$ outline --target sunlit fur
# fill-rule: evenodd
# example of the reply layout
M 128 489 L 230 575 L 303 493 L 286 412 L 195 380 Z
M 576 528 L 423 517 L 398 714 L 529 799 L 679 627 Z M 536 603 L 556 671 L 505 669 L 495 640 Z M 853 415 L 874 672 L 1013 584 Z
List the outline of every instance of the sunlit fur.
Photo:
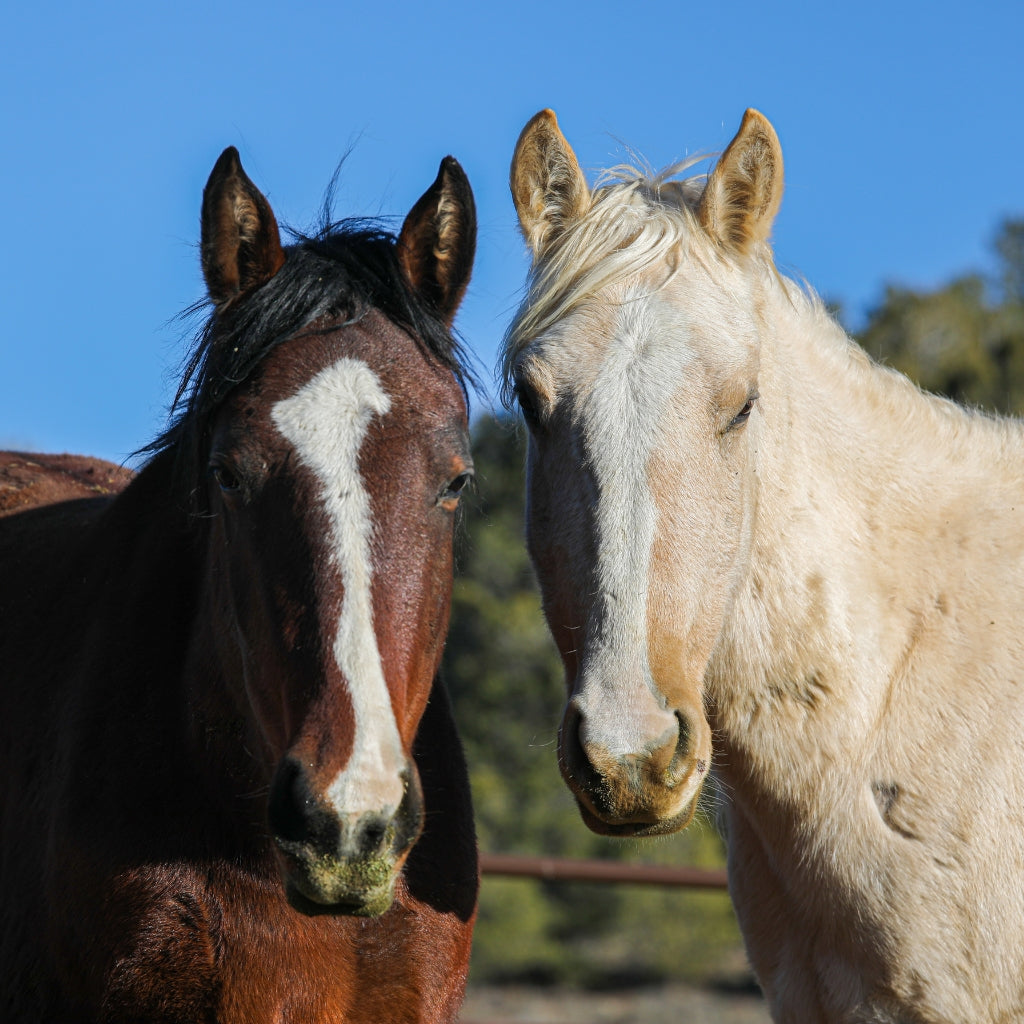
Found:
M 641 180 L 597 191 L 589 212 L 536 256 L 531 296 L 510 332 L 503 365 L 531 415 L 528 534 L 552 630 L 563 654 L 572 704 L 632 699 L 604 708 L 597 731 L 633 715 L 638 687 L 593 671 L 592 665 L 653 666 L 668 708 L 688 692 L 704 701 L 723 803 L 732 893 L 751 959 L 778 1022 L 1009 1022 L 1024 1017 L 1024 653 L 1019 623 L 1024 607 L 1024 432 L 1017 421 L 994 419 L 920 392 L 905 378 L 870 361 L 808 292 L 779 275 L 767 245 L 756 241 L 745 253 L 706 232 L 698 216 L 699 190 L 658 190 Z M 628 603 L 648 602 L 647 632 L 617 625 L 616 600 L 601 599 L 601 567 L 613 561 L 634 566 Z M 598 220 L 622 208 L 674 243 L 659 247 L 604 235 Z M 654 537 L 644 560 L 628 554 L 636 535 L 629 521 L 610 532 L 606 505 L 654 517 Z M 618 418 L 599 423 L 592 417 L 597 389 L 615 390 Z M 627 371 L 603 373 L 628 344 L 633 353 Z M 618 482 L 602 468 L 634 465 Z M 755 393 L 749 421 L 734 420 Z M 646 493 L 637 487 L 637 462 L 643 463 Z
M 691 158 L 654 175 L 625 164 L 606 173 L 604 186 L 595 189 L 590 209 L 557 238 L 543 260 L 534 263 L 528 285 L 528 293 L 506 335 L 502 358 L 503 397 L 509 401 L 514 387 L 513 370 L 515 359 L 524 347 L 601 288 L 649 268 L 659 269 L 675 255 L 683 239 L 692 237 L 697 225 L 692 209 L 703 188 L 705 177 L 674 178 L 699 161 Z

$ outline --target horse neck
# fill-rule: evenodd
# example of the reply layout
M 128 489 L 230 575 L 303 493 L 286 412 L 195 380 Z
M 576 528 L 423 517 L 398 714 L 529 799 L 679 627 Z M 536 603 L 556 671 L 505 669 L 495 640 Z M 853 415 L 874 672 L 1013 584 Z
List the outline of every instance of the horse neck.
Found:
M 217 844 L 237 850 L 250 848 L 253 834 L 262 835 L 262 825 L 252 823 L 253 792 L 261 792 L 270 781 L 259 771 L 262 740 L 243 706 L 244 684 L 240 670 L 223 656 L 234 635 L 225 621 L 222 596 L 216 587 L 207 552 L 208 517 L 194 511 L 177 478 L 174 449 L 156 455 L 117 502 L 115 529 L 124 539 L 119 601 L 124 627 L 118 632 L 134 639 L 131 655 L 146 685 L 135 687 L 141 707 L 135 728 L 143 745 L 147 728 L 159 731 L 158 744 L 175 780 L 166 799 L 177 799 L 180 790 L 198 797 L 189 812 L 196 819 L 205 813 L 204 831 L 211 849 Z
M 785 779 L 788 787 L 804 785 L 812 803 L 831 764 L 849 764 L 867 753 L 903 660 L 969 571 L 979 572 L 1012 507 L 1024 499 L 1020 472 L 1006 473 L 1006 465 L 1024 465 L 1020 431 L 1014 424 L 967 413 L 943 400 L 922 394 L 906 379 L 872 363 L 815 304 L 778 282 L 769 285 L 768 322 L 761 355 L 761 400 L 756 434 L 757 496 L 748 567 L 707 678 L 718 729 L 736 771 L 728 781 Z

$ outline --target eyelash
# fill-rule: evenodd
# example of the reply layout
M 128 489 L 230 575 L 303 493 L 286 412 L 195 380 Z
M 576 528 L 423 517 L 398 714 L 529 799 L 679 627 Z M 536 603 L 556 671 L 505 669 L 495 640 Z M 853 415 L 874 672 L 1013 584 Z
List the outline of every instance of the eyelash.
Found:
M 468 470 L 461 473 L 448 483 L 438 498 L 438 504 L 442 504 L 451 503 L 453 508 L 461 496 L 470 485 L 474 478 L 473 472 Z
M 516 386 L 514 393 L 517 402 L 524 419 L 528 425 L 535 426 L 539 425 L 539 418 L 536 409 L 530 396 L 523 391 L 519 386 Z
M 753 409 L 755 403 L 758 399 L 759 395 L 755 393 L 749 397 L 741 410 L 734 418 L 730 424 L 730 429 L 742 426 L 746 423 Z

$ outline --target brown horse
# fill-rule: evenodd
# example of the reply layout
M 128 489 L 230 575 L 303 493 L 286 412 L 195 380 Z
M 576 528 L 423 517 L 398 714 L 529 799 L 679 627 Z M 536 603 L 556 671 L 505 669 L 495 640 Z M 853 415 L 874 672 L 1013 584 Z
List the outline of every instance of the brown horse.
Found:
M 283 247 L 272 210 L 228 148 L 211 172 L 202 207 L 202 266 L 213 305 L 179 391 L 174 420 L 135 478 L 106 464 L 69 457 L 7 456 L 0 461 L 0 1001 L 3 1021 L 444 1022 L 455 1018 L 463 994 L 478 886 L 477 858 L 465 764 L 438 669 L 449 613 L 454 518 L 460 491 L 471 477 L 463 370 L 450 325 L 469 279 L 475 243 L 475 210 L 468 180 L 451 157 L 409 214 L 397 238 L 364 223 L 333 226 Z

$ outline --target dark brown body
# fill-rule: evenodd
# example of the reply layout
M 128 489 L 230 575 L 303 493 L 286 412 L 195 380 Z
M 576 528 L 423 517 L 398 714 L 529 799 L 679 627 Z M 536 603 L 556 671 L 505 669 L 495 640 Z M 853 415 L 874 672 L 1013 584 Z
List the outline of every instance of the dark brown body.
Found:
M 394 907 L 379 919 L 302 915 L 288 906 L 263 820 L 265 793 L 244 791 L 254 780 L 241 747 L 243 736 L 198 736 L 187 716 L 183 668 L 204 643 L 193 631 L 197 604 L 195 555 L 180 515 L 150 516 L 167 484 L 157 462 L 118 498 L 78 499 L 0 519 L 0 651 L 0 778 L 4 901 L 0 940 L 0 1016 L 5 1021 L 442 1021 L 454 1019 L 462 997 L 475 903 L 477 864 L 465 766 L 443 687 L 436 683 L 417 735 L 415 757 L 424 789 L 426 828 L 407 860 Z M 234 742 L 239 743 L 238 763 L 225 773 L 217 759 Z
M 448 622 L 455 508 L 471 470 L 465 401 L 449 326 L 470 274 L 475 226 L 469 182 L 451 157 L 395 236 L 335 229 L 283 250 L 271 210 L 228 149 L 217 163 L 203 198 L 203 265 L 214 308 L 189 371 L 190 400 L 138 475 L 91 458 L 0 453 L 0 1020 L 5 1024 L 360 1022 L 439 1024 L 455 1020 L 465 987 L 478 884 L 478 865 L 466 766 L 438 669 Z M 292 445 L 287 434 L 306 429 L 302 416 L 281 424 L 296 395 L 311 395 L 313 426 L 341 438 L 326 447 L 358 461 L 319 466 L 316 441 Z M 363 550 L 331 525 L 339 487 L 362 493 Z M 353 629 L 341 627 L 361 599 L 371 608 Z M 309 389 L 326 374 L 335 390 Z

